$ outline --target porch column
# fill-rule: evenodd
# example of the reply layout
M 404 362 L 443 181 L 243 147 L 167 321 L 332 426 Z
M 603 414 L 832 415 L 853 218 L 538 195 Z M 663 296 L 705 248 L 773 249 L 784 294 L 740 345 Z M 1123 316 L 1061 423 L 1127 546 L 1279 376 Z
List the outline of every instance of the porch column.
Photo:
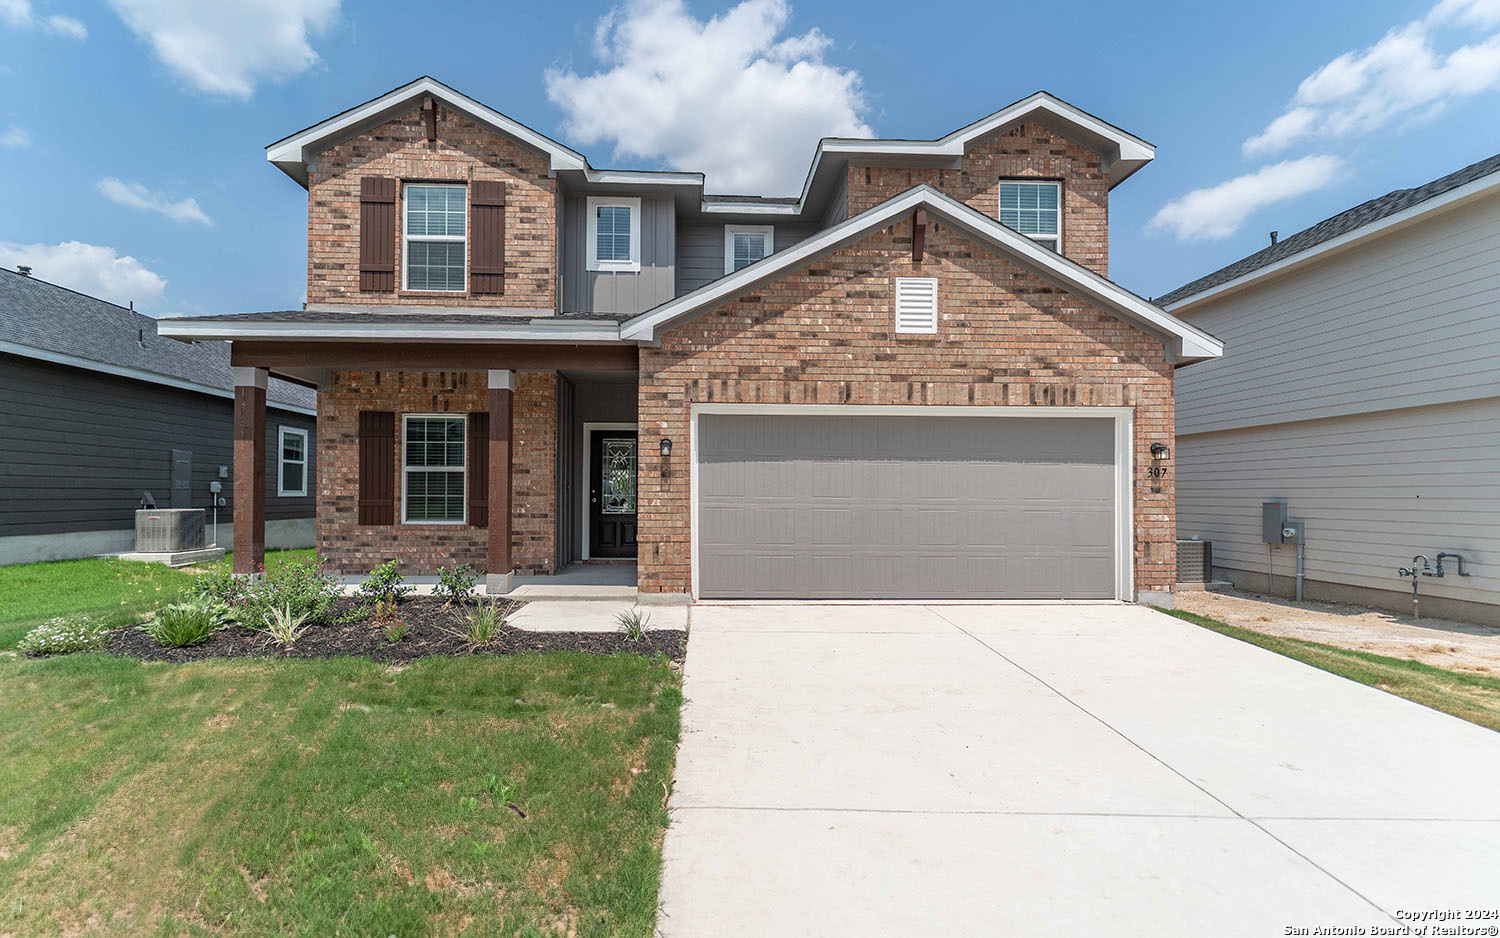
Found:
M 264 563 L 265 537 L 266 454 L 265 450 L 267 370 L 261 368 L 234 367 L 234 441 L 233 570 L 239 574 L 252 574 Z
M 513 586 L 512 525 L 511 521 L 513 398 L 516 374 L 510 370 L 488 370 L 489 403 L 488 480 L 488 561 L 486 583 L 487 594 L 493 596 L 509 593 Z

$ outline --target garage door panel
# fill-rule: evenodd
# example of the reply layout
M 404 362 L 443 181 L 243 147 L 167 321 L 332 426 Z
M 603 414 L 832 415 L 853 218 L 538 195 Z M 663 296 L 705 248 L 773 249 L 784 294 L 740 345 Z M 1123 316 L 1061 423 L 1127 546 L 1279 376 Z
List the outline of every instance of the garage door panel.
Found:
M 1107 598 L 1114 596 L 1114 421 L 1110 418 L 1056 418 L 703 414 L 698 426 L 699 592 L 703 597 L 790 598 Z

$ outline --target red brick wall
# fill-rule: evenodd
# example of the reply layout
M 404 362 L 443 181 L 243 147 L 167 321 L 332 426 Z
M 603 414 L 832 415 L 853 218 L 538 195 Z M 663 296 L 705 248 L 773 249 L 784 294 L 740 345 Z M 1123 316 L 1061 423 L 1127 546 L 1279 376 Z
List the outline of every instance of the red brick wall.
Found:
M 676 444 L 666 468 L 656 447 L 641 447 L 639 588 L 644 592 L 681 592 L 690 589 L 690 404 L 708 402 L 770 403 L 1129 406 L 1135 408 L 1135 566 L 1137 590 L 1170 590 L 1175 580 L 1175 524 L 1172 482 L 1147 479 L 1150 441 L 1173 441 L 1173 387 L 1163 342 L 1045 282 L 1013 263 L 937 225 L 929 225 L 926 259 L 919 266 L 911 263 L 909 222 L 902 222 L 668 333 L 659 348 L 640 349 L 639 423 L 642 439 L 672 438 Z M 893 277 L 914 275 L 939 277 L 940 331 L 935 335 L 895 335 L 893 329 Z
M 928 184 L 991 218 L 998 217 L 998 185 L 1003 178 L 1029 178 L 1061 180 L 1063 193 L 1063 255 L 1108 277 L 1108 178 L 1098 153 L 1037 124 L 1025 124 L 969 144 L 960 169 L 912 168 L 850 164 L 848 171 L 848 215 L 854 216 L 918 184 Z
M 405 525 L 400 522 L 401 415 L 411 413 L 462 413 L 489 411 L 486 373 L 448 372 L 374 372 L 336 371 L 332 386 L 319 392 L 317 532 L 319 553 L 343 574 L 362 574 L 390 559 L 400 559 L 406 574 L 434 574 L 438 567 L 467 563 L 482 572 L 487 569 L 487 529 L 466 525 Z M 519 373 L 513 417 L 513 550 L 517 573 L 551 573 L 555 559 L 556 373 Z M 398 468 L 396 524 L 389 526 L 358 525 L 358 413 L 362 410 L 390 410 L 397 413 L 396 464 Z
M 438 106 L 437 141 L 427 142 L 424 121 L 418 108 L 318 154 L 309 181 L 308 258 L 307 298 L 310 303 L 355 303 L 381 305 L 426 305 L 556 309 L 557 181 L 549 176 L 548 157 Z M 362 293 L 359 289 L 359 257 L 360 180 L 365 176 L 392 177 L 402 181 L 463 182 L 479 179 L 506 182 L 505 233 L 505 294 L 471 296 L 460 293 L 401 292 L 401 233 L 404 216 L 402 196 L 398 194 L 394 243 L 398 292 Z

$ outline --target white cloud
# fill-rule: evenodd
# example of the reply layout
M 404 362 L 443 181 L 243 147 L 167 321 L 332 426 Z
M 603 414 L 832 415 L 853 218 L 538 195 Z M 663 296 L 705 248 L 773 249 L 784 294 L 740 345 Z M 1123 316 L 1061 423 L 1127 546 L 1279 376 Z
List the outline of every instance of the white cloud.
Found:
M 29 0 L 0 0 L 0 21 L 15 28 L 28 28 L 37 27 L 68 38 L 82 40 L 87 37 L 87 29 L 81 21 L 73 17 L 61 15 L 52 15 L 42 18 L 38 18 Z
M 823 61 L 833 41 L 816 29 L 782 38 L 791 11 L 785 0 L 746 0 L 705 22 L 694 18 L 681 0 L 630 0 L 599 21 L 594 52 L 602 68 L 588 76 L 555 67 L 545 74 L 549 98 L 565 112 L 564 133 L 581 144 L 612 143 L 615 158 L 656 161 L 676 169 L 706 172 L 709 191 L 792 194 L 799 191 L 818 138 L 825 136 L 871 137 L 859 73 Z
M 0 147 L 9 148 L 22 148 L 30 145 L 32 141 L 30 133 L 20 126 L 13 126 L 0 135 Z
M 1252 213 L 1263 207 L 1323 188 L 1339 177 L 1345 165 L 1340 157 L 1329 155 L 1315 155 L 1270 165 L 1211 187 L 1195 190 L 1169 202 L 1156 213 L 1147 225 L 1147 230 L 1170 230 L 1182 241 L 1197 238 L 1220 239 L 1233 235 Z
M 1307 140 L 1337 138 L 1374 132 L 1403 117 L 1420 118 L 1430 116 L 1454 100 L 1500 88 L 1500 33 L 1464 45 L 1452 36 L 1456 29 L 1488 29 L 1500 24 L 1500 0 L 1442 0 L 1424 17 L 1396 28 L 1366 49 L 1344 53 L 1309 75 L 1300 84 L 1287 109 L 1260 133 L 1247 139 L 1242 147 L 1247 157 L 1275 153 Z
M 125 305 L 134 300 L 138 304 L 150 304 L 162 299 L 167 281 L 145 267 L 134 257 L 120 255 L 111 247 L 68 241 L 56 245 L 0 243 L 0 267 L 14 269 L 19 265 L 31 266 L 33 276 L 87 294 Z
M 110 4 L 137 36 L 149 43 L 160 61 L 194 88 L 207 94 L 248 100 L 260 82 L 286 80 L 318 64 L 320 59 L 309 43 L 309 36 L 330 30 L 337 20 L 340 0 L 237 0 L 233 2 L 205 2 L 201 0 L 108 0 Z
M 190 197 L 174 202 L 164 195 L 150 190 L 140 183 L 123 181 L 113 178 L 106 178 L 99 181 L 97 188 L 109 200 L 124 206 L 156 212 L 178 222 L 198 222 L 210 226 L 214 223 L 202 210 L 194 198 Z

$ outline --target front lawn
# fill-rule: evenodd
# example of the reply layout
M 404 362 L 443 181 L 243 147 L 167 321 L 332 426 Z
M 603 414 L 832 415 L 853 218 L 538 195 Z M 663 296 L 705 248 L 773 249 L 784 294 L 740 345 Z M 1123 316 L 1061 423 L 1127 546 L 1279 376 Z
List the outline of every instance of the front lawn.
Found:
M 1342 676 L 1380 689 L 1488 728 L 1500 731 L 1500 679 L 1443 669 L 1412 660 L 1407 660 L 1300 639 L 1275 636 L 1232 625 L 1201 615 L 1180 610 L 1162 610 L 1171 615 Z
M 181 664 L 146 663 L 102 654 L 0 659 L 0 934 L 404 936 L 433 935 L 650 935 L 654 922 L 662 830 L 678 730 L 679 684 L 665 659 L 566 654 L 425 659 L 403 666 L 352 658 L 317 660 L 220 660 Z

